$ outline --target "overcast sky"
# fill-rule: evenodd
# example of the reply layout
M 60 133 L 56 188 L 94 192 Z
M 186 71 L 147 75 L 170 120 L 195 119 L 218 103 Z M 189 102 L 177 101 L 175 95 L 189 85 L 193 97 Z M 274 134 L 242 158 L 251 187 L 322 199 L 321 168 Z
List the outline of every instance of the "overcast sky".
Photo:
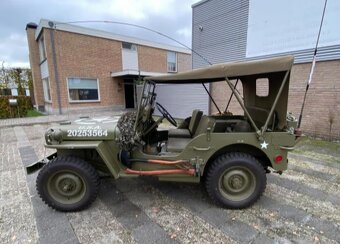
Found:
M 25 28 L 27 23 L 32 22 L 38 23 L 43 18 L 57 21 L 66 22 L 85 20 L 105 20 L 125 22 L 144 26 L 153 29 L 170 36 L 175 39 L 191 47 L 191 26 L 192 12 L 191 5 L 200 0 L 96 0 L 30 0 L 2 0 L 0 10 L 0 62 L 5 61 L 6 65 L 12 67 L 18 66 L 23 67 L 29 67 L 28 48 Z M 81 25 L 88 27 L 105 30 L 112 32 L 174 45 L 179 45 L 172 41 L 151 32 L 132 27 L 101 23 L 89 23 Z

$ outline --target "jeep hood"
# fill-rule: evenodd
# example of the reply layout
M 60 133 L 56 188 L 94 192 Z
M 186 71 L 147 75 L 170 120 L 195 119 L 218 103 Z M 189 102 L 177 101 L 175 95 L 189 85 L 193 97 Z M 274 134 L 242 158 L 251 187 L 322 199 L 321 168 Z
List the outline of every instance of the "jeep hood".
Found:
M 80 118 L 73 121 L 67 121 L 63 122 L 56 126 L 51 127 L 46 131 L 45 136 L 46 143 L 50 145 L 53 144 L 58 144 L 64 141 L 78 141 L 82 140 L 86 141 L 93 140 L 91 141 L 108 140 L 114 140 L 116 136 L 116 127 L 119 117 L 110 117 L 90 118 Z

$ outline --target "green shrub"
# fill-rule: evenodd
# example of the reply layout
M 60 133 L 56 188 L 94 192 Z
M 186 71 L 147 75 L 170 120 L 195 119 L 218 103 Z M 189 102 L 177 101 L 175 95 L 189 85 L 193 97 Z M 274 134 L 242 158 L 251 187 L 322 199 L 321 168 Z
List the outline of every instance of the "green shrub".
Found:
M 0 95 L 0 117 L 1 119 L 5 118 L 24 117 L 26 116 L 27 112 L 33 108 L 32 102 L 31 101 L 31 97 L 27 96 L 18 96 Z M 9 99 L 17 99 L 18 105 L 19 106 L 10 106 L 9 103 Z

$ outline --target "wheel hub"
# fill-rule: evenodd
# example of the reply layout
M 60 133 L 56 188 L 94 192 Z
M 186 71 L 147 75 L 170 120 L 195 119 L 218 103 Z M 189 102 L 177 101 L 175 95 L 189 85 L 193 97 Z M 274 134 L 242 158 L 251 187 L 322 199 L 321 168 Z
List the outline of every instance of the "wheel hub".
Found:
M 65 173 L 67 174 L 62 174 L 57 176 L 54 182 L 55 182 L 54 186 L 57 191 L 60 195 L 68 197 L 77 195 L 81 190 L 82 188 L 82 183 L 80 179 L 75 175 L 70 173 Z
M 227 191 L 234 192 L 240 192 L 244 190 L 249 184 L 249 179 L 246 173 L 241 170 L 234 170 L 227 172 L 223 177 L 223 186 Z
M 240 189 L 243 185 L 243 179 L 241 177 L 237 176 L 233 176 L 230 180 L 232 182 L 230 182 L 232 187 L 235 189 Z
M 223 173 L 220 179 L 220 190 L 222 194 L 226 197 L 230 199 L 236 200 L 238 201 L 246 198 L 251 194 L 255 187 L 255 182 L 254 184 L 255 179 L 254 175 L 247 169 L 242 167 L 235 167 L 227 170 Z

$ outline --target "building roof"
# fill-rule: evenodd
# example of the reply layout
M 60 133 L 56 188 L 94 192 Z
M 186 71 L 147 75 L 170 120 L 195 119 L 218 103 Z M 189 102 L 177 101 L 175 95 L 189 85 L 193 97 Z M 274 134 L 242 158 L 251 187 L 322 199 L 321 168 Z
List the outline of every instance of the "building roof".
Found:
M 147 77 L 144 79 L 156 81 L 158 83 L 195 83 L 223 81 L 226 77 L 231 78 L 236 78 L 250 75 L 277 72 L 289 71 L 293 65 L 294 57 L 290 55 L 287 56 L 279 57 L 267 59 L 256 60 L 252 61 L 232 62 L 212 65 L 205 68 L 201 68 L 183 72 L 171 75 L 167 75 Z
M 84 27 L 71 24 L 64 23 L 45 19 L 41 19 L 36 31 L 35 36 L 36 41 L 42 32 L 43 28 L 54 28 L 58 30 L 91 36 L 109 39 L 118 41 L 127 42 L 139 45 L 146 46 L 178 52 L 187 54 L 191 54 L 191 51 L 185 48 L 159 43 L 128 36 L 120 35 L 105 31 Z

